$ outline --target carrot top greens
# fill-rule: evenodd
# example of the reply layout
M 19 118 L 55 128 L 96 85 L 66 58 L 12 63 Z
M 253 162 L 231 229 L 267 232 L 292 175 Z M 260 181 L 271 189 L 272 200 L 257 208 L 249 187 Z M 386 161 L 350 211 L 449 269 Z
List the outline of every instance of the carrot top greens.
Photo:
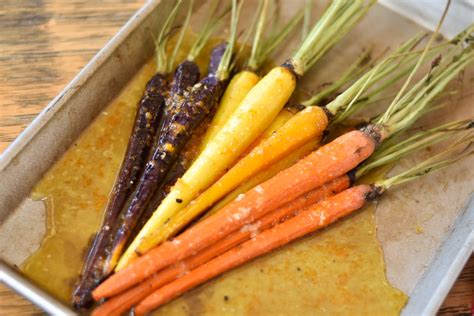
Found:
M 263 30 L 266 25 L 267 14 L 269 10 L 269 0 L 261 0 L 257 11 L 258 17 L 256 24 L 256 28 L 250 56 L 247 65 L 250 70 L 255 71 L 259 69 L 264 61 L 268 58 L 269 54 L 277 48 L 303 18 L 304 11 L 302 10 L 290 19 L 291 20 L 278 31 L 272 31 L 265 39 L 263 35 Z M 279 19 L 275 19 L 277 22 Z
M 311 16 L 312 6 L 312 0 L 306 0 L 305 3 L 304 13 L 303 22 L 301 33 L 301 41 L 305 41 L 304 40 L 307 36 L 309 32 Z
M 359 75 L 369 66 L 370 52 L 363 54 L 342 74 L 341 78 L 336 81 L 312 97 L 302 103 L 302 105 L 307 106 L 319 105 L 322 100 L 333 94 L 345 84 L 359 77 L 354 83 L 346 89 L 333 100 L 324 106 L 332 118 L 331 124 L 335 124 L 340 122 L 364 106 L 370 104 L 375 96 L 407 74 L 413 68 L 413 62 L 416 58 L 416 54 L 403 55 L 402 53 L 412 50 L 419 41 L 422 36 L 421 34 L 412 38 L 404 43 L 384 60 L 361 76 Z M 370 92 L 362 95 L 363 92 L 373 86 L 375 86 Z M 399 58 L 394 57 L 402 54 Z
M 204 25 L 192 47 L 187 57 L 187 60 L 194 61 L 201 51 L 205 45 L 209 38 L 214 32 L 219 24 L 220 20 L 226 15 L 228 11 L 227 9 L 221 14 L 217 14 L 218 8 L 218 2 L 219 1 L 215 0 L 211 2 L 209 9 L 208 7 L 209 12 Z
M 180 5 L 182 4 L 182 0 L 178 0 L 175 4 L 169 15 L 166 19 L 157 38 L 154 38 L 155 44 L 156 66 L 156 73 L 170 73 L 169 66 L 168 55 L 167 57 L 166 47 L 170 34 L 172 31 L 173 23 L 176 17 L 179 10 Z
M 354 25 L 361 19 L 376 2 L 375 0 L 354 0 L 352 1 L 333 1 L 326 10 L 323 15 L 313 28 L 291 59 L 288 61 L 297 75 L 301 76 L 319 60 L 325 53 L 329 49 L 351 30 Z
M 449 0 L 442 15 L 440 21 L 439 21 L 435 30 L 431 37 L 430 37 L 426 46 L 422 53 L 421 57 L 418 59 L 417 63 L 407 79 L 404 84 L 402 88 L 401 88 L 389 107 L 382 117 L 381 122 L 387 121 L 390 116 L 397 108 L 396 104 L 403 95 L 403 94 L 408 87 L 412 79 L 416 72 L 423 62 L 424 57 L 427 53 L 431 45 L 434 40 L 435 36 L 438 32 L 446 16 L 451 0 Z
M 474 61 L 474 51 L 472 45 L 455 54 L 458 50 L 455 48 L 450 51 L 444 59 L 452 58 L 453 62 L 446 62 L 440 59 L 436 59 L 432 66 L 431 70 L 418 82 L 412 86 L 412 88 L 398 98 L 397 102 L 391 104 L 388 110 L 376 122 L 379 126 L 383 126 L 384 131 L 387 135 L 392 135 L 404 129 L 418 119 L 425 112 L 432 102 L 431 102 L 461 70 L 465 68 L 467 64 Z
M 356 174 L 357 178 L 373 169 L 398 160 L 403 156 L 419 151 L 460 133 L 463 133 L 474 128 L 472 119 L 467 120 L 457 121 L 444 124 L 425 131 L 421 131 L 414 134 L 405 140 L 400 140 L 398 136 L 385 142 L 357 169 Z
M 321 102 L 325 100 L 333 95 L 346 84 L 358 78 L 369 65 L 369 63 L 371 56 L 371 52 L 367 51 L 360 55 L 358 59 L 340 76 L 340 78 L 325 87 L 308 99 L 300 103 L 302 104 L 300 105 L 307 106 L 321 105 Z
M 413 180 L 433 171 L 438 170 L 456 162 L 470 155 L 474 154 L 473 146 L 474 136 L 472 133 L 463 137 L 451 145 L 445 150 L 425 160 L 414 167 L 411 168 L 392 177 L 375 182 L 374 186 L 379 194 L 381 194 L 394 185 L 401 184 Z
M 177 42 L 176 42 L 172 53 L 171 56 L 168 61 L 166 66 L 167 68 L 167 72 L 170 73 L 173 71 L 174 64 L 176 59 L 176 57 L 183 41 L 185 32 L 188 26 L 192 12 L 194 1 L 195 0 L 190 0 L 188 8 L 185 19 L 178 36 Z
M 474 60 L 473 44 L 470 42 L 473 29 L 472 25 L 458 35 L 453 43 L 455 48 L 449 47 L 443 59 L 442 55 L 440 55 L 432 61 L 430 69 L 427 74 L 407 91 L 409 85 L 412 79 L 430 50 L 430 46 L 438 32 L 446 16 L 451 1 L 448 1 L 447 5 L 435 30 L 431 36 L 418 61 L 402 87 L 385 112 L 375 123 L 382 128 L 381 135 L 384 138 L 391 136 L 405 129 L 418 119 L 422 114 L 426 113 L 434 98 L 443 91 L 447 84 L 468 64 Z M 462 47 L 463 43 L 467 46 Z
M 237 4 L 237 0 L 232 0 L 231 19 L 231 24 L 229 37 L 226 48 L 220 63 L 217 70 L 216 76 L 218 80 L 223 81 L 228 79 L 230 75 L 232 58 L 236 41 L 237 35 L 237 28 L 239 16 L 243 1 Z

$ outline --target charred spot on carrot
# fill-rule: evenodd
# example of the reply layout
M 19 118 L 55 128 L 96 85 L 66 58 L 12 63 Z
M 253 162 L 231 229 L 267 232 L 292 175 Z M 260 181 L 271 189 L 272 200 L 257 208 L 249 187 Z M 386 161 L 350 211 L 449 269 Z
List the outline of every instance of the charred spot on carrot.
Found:
M 368 124 L 358 129 L 362 132 L 374 140 L 376 147 L 380 144 L 381 140 L 384 138 L 382 134 L 383 132 L 380 126 L 373 124 Z
M 286 61 L 280 66 L 283 68 L 287 69 L 293 76 L 296 81 L 299 80 L 302 76 L 297 73 L 295 69 L 294 62 L 292 59 L 290 59 Z
M 372 184 L 371 185 L 371 191 L 367 192 L 365 195 L 365 200 L 368 201 L 373 201 L 379 198 L 385 191 L 382 187 Z

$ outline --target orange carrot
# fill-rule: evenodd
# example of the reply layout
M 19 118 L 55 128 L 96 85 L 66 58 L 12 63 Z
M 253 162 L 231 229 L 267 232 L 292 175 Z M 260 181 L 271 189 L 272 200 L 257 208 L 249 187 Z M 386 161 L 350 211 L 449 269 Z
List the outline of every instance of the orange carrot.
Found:
M 301 211 L 298 215 L 259 234 L 250 240 L 232 249 L 191 271 L 187 274 L 155 291 L 135 307 L 135 315 L 142 315 L 166 303 L 187 291 L 226 271 L 230 270 L 254 258 L 288 243 L 309 233 L 326 226 L 354 211 L 359 209 L 365 205 L 367 195 L 372 192 L 372 187 L 368 185 L 360 185 L 348 189 L 319 203 L 313 205 Z
M 254 234 L 258 233 L 294 216 L 301 209 L 342 191 L 349 187 L 351 181 L 346 174 L 328 183 L 303 195 L 266 215 L 255 222 L 247 225 L 207 248 L 201 252 L 187 259 L 182 263 L 168 267 L 149 278 L 139 285 L 110 299 L 93 311 L 92 316 L 120 315 L 129 309 L 134 305 L 149 295 L 155 290 L 179 277 L 187 270 L 193 269 L 203 264 L 213 258 L 231 249 L 254 236 Z
M 163 268 L 186 258 L 200 250 L 205 248 L 245 225 L 250 223 L 303 194 L 321 186 L 353 169 L 373 153 L 376 143 L 371 133 L 356 130 L 343 135 L 315 151 L 295 164 L 248 192 L 225 207 L 220 212 L 197 224 L 186 231 L 173 240 L 165 242 L 136 260 L 126 268 L 113 275 L 96 289 L 93 293 L 93 298 L 97 300 L 117 294 L 142 281 Z
M 472 147 L 474 135 L 468 132 L 458 140 L 441 152 L 402 172 L 389 178 L 378 180 L 371 184 L 363 184 L 347 189 L 342 192 L 309 206 L 305 208 L 292 218 L 281 223 L 256 235 L 251 239 L 198 267 L 187 274 L 157 290 L 138 304 L 135 310 L 135 315 L 141 315 L 167 302 L 188 290 L 224 272 L 234 268 L 244 263 L 316 230 L 326 226 L 347 215 L 363 207 L 367 201 L 378 198 L 394 185 L 399 185 L 418 178 L 430 172 L 444 168 L 464 158 L 474 154 Z M 397 155 L 401 157 L 405 155 L 406 150 L 396 150 Z M 467 129 L 471 128 L 471 124 L 467 124 Z M 466 129 L 460 130 L 463 134 Z M 421 143 L 415 139 L 415 143 Z
M 105 303 L 93 311 L 92 316 L 119 315 L 131 308 L 134 305 L 149 295 L 155 290 L 177 278 L 187 270 L 192 269 L 229 250 L 252 237 L 251 236 L 295 215 L 298 210 L 307 205 L 310 205 L 324 198 L 335 194 L 345 189 L 349 186 L 350 182 L 348 176 L 342 176 L 323 186 L 308 193 L 263 217 L 255 223 L 246 226 L 242 229 L 233 233 L 215 244 L 196 255 L 187 259 L 182 263 L 167 268 L 154 275 L 141 284 L 109 300 Z

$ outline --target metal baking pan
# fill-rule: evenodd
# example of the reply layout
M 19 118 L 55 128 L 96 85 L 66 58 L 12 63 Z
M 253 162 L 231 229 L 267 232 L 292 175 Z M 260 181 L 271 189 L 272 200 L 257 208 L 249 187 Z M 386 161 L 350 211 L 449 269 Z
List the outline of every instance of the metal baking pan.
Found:
M 19 215 L 22 203 L 33 187 L 99 113 L 119 92 L 144 63 L 152 56 L 154 47 L 149 38 L 149 31 L 155 32 L 159 30 L 174 1 L 148 1 L 46 108 L 0 157 L 0 259 L 0 280 L 36 304 L 48 313 L 56 315 L 75 314 L 73 310 L 58 301 L 25 278 L 13 267 L 38 246 L 41 240 L 41 228 L 31 222 L 26 231 L 18 223 L 30 220 Z M 473 250 L 474 236 L 474 199 L 469 197 L 472 193 L 474 177 L 471 159 L 459 164 L 450 174 L 441 172 L 388 194 L 380 203 L 376 216 L 378 237 L 384 252 L 388 277 L 392 284 L 409 294 L 410 298 L 402 313 L 406 315 L 430 315 L 436 312 Z M 311 87 L 311 83 L 322 78 L 332 79 L 331 73 L 350 62 L 344 55 L 359 51 L 363 45 L 372 43 L 384 50 L 392 41 L 398 43 L 421 29 L 419 25 L 389 10 L 381 5 L 377 5 L 361 24 L 329 55 L 330 63 L 321 62 L 316 71 L 309 75 L 303 83 L 303 87 Z M 424 206 L 407 203 L 401 206 L 396 202 L 408 193 L 421 195 L 420 199 L 428 201 L 436 200 L 436 213 L 430 218 L 423 234 L 413 233 L 410 218 L 433 208 L 432 204 Z M 437 192 L 425 189 L 434 181 L 442 182 L 448 198 L 438 202 Z M 288 1 L 283 4 L 283 15 L 289 17 L 302 3 Z M 472 116 L 472 106 L 458 106 L 454 116 Z M 280 55 L 285 56 L 296 46 L 296 38 Z M 387 5 L 393 9 L 395 1 L 386 0 Z M 451 182 L 446 181 L 453 173 L 456 179 Z M 197 9 L 204 1 L 195 1 Z M 455 6 L 464 6 L 462 2 L 455 2 Z M 251 6 L 252 1 L 248 1 L 245 6 Z M 467 104 L 467 100 L 461 100 L 461 104 Z M 322 0 L 316 7 L 324 5 Z M 467 10 L 473 9 L 467 4 Z M 399 238 L 394 239 L 395 233 Z

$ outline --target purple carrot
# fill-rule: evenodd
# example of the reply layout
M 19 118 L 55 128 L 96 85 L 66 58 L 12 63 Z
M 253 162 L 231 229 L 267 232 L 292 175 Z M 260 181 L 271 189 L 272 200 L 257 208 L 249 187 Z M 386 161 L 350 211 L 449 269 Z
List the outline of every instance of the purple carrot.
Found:
M 167 61 L 157 59 L 157 72 L 147 83 L 142 97 L 138 104 L 134 124 L 126 152 L 105 210 L 100 230 L 96 235 L 89 250 L 78 282 L 73 293 L 73 303 L 76 308 L 83 308 L 92 304 L 91 292 L 104 277 L 103 273 L 107 256 L 107 250 L 113 237 L 113 229 L 126 203 L 128 197 L 134 190 L 145 165 L 153 149 L 154 140 L 161 124 L 163 109 L 169 93 L 169 71 L 162 67 Z M 166 22 L 160 35 L 160 47 L 156 46 L 158 50 L 166 44 L 168 38 L 167 34 L 176 13 L 179 5 L 177 3 Z

